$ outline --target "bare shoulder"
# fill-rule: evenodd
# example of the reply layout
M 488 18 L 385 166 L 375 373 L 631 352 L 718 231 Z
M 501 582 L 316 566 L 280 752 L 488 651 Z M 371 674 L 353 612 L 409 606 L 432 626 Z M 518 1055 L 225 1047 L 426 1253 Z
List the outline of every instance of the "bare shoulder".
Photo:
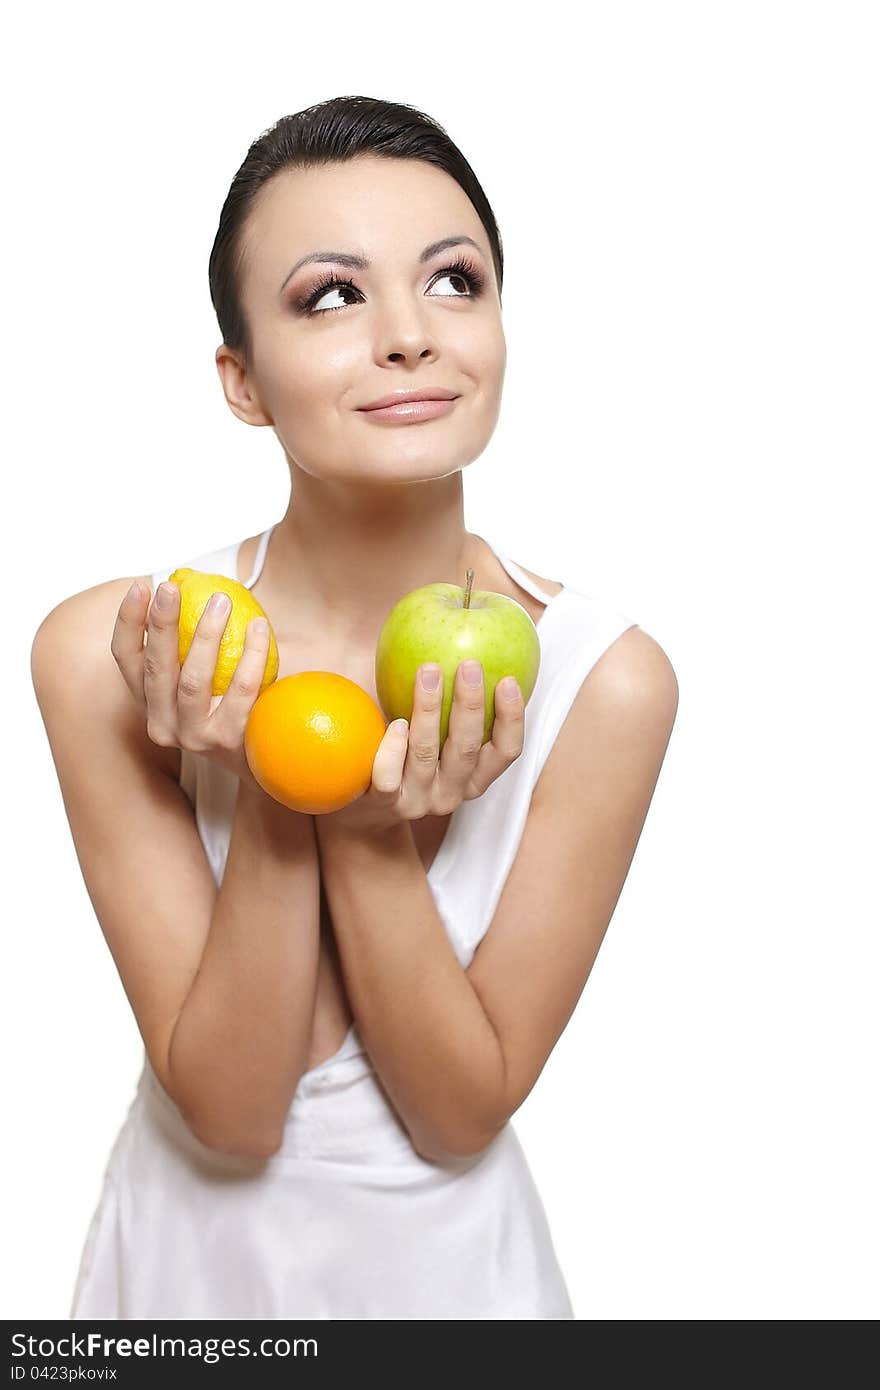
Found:
M 638 625 L 633 625 L 624 631 L 603 653 L 585 680 L 581 695 L 589 688 L 607 699 L 642 703 L 647 706 L 658 705 L 674 712 L 678 701 L 678 682 L 672 663 L 662 646 L 648 633 Z
M 137 740 L 144 756 L 177 781 L 180 773 L 180 749 L 159 747 L 147 736 L 145 722 L 128 689 L 111 651 L 111 641 L 118 611 L 135 575 L 104 582 L 64 598 L 44 618 L 36 631 L 31 648 L 31 676 L 40 702 L 51 701 L 57 689 L 68 695 L 71 681 L 79 684 L 83 698 L 92 708 L 99 707 L 106 719 L 116 721 L 118 727 Z
M 536 785 L 535 800 L 568 796 L 574 782 L 595 776 L 601 766 L 617 777 L 621 765 L 640 766 L 651 788 L 658 777 L 676 718 L 679 698 L 678 682 L 672 663 L 660 644 L 636 624 L 619 635 L 601 655 L 583 681 L 560 730 Z

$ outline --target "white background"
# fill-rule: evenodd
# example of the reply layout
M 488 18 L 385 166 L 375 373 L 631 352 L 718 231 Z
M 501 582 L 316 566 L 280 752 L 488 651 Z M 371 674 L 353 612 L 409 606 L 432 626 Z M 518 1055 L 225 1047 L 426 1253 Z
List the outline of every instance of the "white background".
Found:
M 269 5 L 42 6 L 9 19 L 3 79 L 3 457 L 5 482 L 6 810 L 2 971 L 4 1317 L 66 1317 L 85 1229 L 141 1064 L 142 1041 L 85 890 L 29 673 L 30 644 L 41 618 L 64 597 L 104 580 L 154 571 L 265 528 L 285 511 L 289 476 L 274 432 L 244 427 L 225 406 L 212 355 L 220 339 L 208 292 L 207 263 L 223 199 L 250 142 L 280 116 L 334 95 L 363 94 L 408 102 L 438 118 L 475 168 L 500 223 L 505 252 L 504 323 L 509 355 L 502 416 L 490 446 L 465 474 L 466 524 L 533 571 L 607 597 L 662 644 L 679 676 L 679 716 L 638 850 L 601 953 L 572 1020 L 514 1122 L 540 1188 L 578 1319 L 845 1319 L 877 1317 L 877 806 L 876 509 L 868 502 L 878 469 L 878 50 L 875 6 L 843 3 L 543 4 L 529 27 L 503 6 L 394 11 Z

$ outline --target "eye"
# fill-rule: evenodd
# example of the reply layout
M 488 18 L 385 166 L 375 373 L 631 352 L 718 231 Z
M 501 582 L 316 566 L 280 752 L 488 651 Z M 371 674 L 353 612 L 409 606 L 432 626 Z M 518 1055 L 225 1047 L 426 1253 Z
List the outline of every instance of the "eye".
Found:
M 485 282 L 481 272 L 466 258 L 460 257 L 456 262 L 440 271 L 432 283 L 442 279 L 458 280 L 466 285 L 465 294 L 443 295 L 439 297 L 467 298 L 471 297 L 475 298 L 479 297 L 483 290 Z
M 359 293 L 351 280 L 340 280 L 331 271 L 308 297 L 297 306 L 302 311 L 309 311 L 319 314 L 334 310 L 345 305 L 331 305 L 326 309 L 317 309 L 315 306 L 328 295 L 331 290 L 341 293 L 348 292 L 355 294 Z
M 363 298 L 351 279 L 342 280 L 331 270 L 307 297 L 295 305 L 297 310 L 309 316 L 315 316 L 337 311 L 347 304 L 331 304 L 322 308 L 318 306 L 332 291 L 342 296 L 349 294 Z M 432 286 L 442 279 L 457 280 L 465 285 L 465 292 L 443 293 L 432 297 L 440 297 L 464 299 L 480 297 L 485 287 L 485 276 L 467 257 L 461 256 L 453 263 L 438 271 L 431 281 Z

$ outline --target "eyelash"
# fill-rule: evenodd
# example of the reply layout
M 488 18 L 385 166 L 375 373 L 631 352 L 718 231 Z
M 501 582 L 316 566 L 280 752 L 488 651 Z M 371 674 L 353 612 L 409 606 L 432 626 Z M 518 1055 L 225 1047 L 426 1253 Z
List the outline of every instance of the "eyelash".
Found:
M 485 288 L 485 277 L 473 263 L 463 256 L 459 256 L 455 261 L 437 272 L 434 278 L 438 279 L 448 275 L 459 275 L 469 284 L 470 296 L 454 295 L 448 297 L 462 299 L 469 297 L 478 298 Z M 309 295 L 295 305 L 300 312 L 310 312 L 317 316 L 351 306 L 345 305 L 332 306 L 319 310 L 313 310 L 312 306 L 331 288 L 348 288 L 360 294 L 351 279 L 342 280 L 331 270 Z

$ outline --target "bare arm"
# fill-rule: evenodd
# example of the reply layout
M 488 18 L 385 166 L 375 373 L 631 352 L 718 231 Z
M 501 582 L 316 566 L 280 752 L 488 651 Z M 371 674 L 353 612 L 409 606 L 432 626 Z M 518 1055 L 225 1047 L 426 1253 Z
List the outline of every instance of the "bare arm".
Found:
M 381 1079 L 418 1152 L 430 1161 L 472 1152 L 488 1142 L 503 1088 L 504 1060 L 500 1044 L 478 996 L 457 959 L 438 913 L 409 824 L 374 833 L 336 828 L 331 814 L 315 818 L 327 895 L 347 988 L 359 1031 Z
M 316 818 L 318 845 L 348 992 L 361 1034 L 385 1086 L 421 1155 L 432 1161 L 476 1153 L 487 1146 L 528 1095 L 572 1013 L 592 967 L 633 858 L 670 737 L 678 702 L 677 680 L 665 653 L 648 635 L 635 626 L 616 639 L 584 682 L 535 787 L 523 837 L 492 921 L 467 970 L 462 969 L 448 940 L 408 824 L 378 831 L 345 823 L 337 813 Z M 417 706 L 413 721 L 417 748 L 432 735 Z M 417 763 L 430 766 L 430 747 Z
M 204 952 L 172 1035 L 169 1060 L 171 1084 L 179 1104 L 197 1120 L 201 1137 L 214 1147 L 270 1154 L 279 1147 L 284 1122 L 309 1053 L 318 965 L 320 889 L 312 818 L 286 809 L 265 794 L 240 784 L 227 860 Z
M 156 1075 L 194 1133 L 208 1146 L 251 1155 L 271 1152 L 303 1065 L 314 1008 L 319 936 L 319 882 L 312 821 L 242 787 L 234 819 L 226 875 L 218 892 L 187 796 L 168 770 L 168 752 L 151 741 L 108 647 L 107 637 L 128 583 L 115 580 L 75 595 L 55 607 L 38 629 L 31 650 L 32 677 L 84 880 Z
M 326 892 L 352 1010 L 377 1071 L 420 1154 L 431 1160 L 469 1152 L 488 1141 L 503 1089 L 504 1058 L 497 1035 L 465 971 L 460 966 L 436 906 L 409 823 L 425 814 L 451 812 L 464 798 L 473 799 L 510 766 L 523 748 L 525 709 L 518 687 L 507 700 L 495 689 L 495 719 L 490 743 L 483 743 L 485 701 L 482 680 L 475 686 L 464 681 L 464 662 L 457 668 L 448 736 L 440 756 L 439 736 L 443 683 L 430 693 L 415 679 L 411 727 L 397 732 L 391 724 L 377 753 L 369 792 L 343 810 L 315 817 L 317 842 Z

